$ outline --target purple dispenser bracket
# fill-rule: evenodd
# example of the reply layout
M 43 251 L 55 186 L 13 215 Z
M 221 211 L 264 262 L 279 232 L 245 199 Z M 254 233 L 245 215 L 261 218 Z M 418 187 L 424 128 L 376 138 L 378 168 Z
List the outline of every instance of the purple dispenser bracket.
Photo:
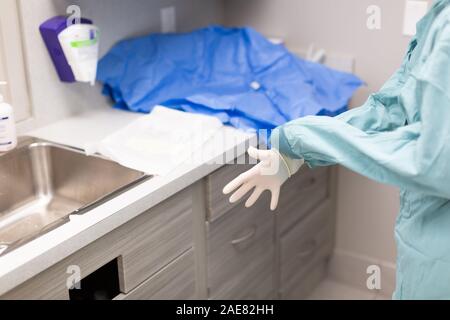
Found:
M 76 82 L 72 69 L 69 65 L 59 41 L 58 36 L 60 33 L 68 27 L 67 22 L 67 17 L 63 16 L 58 16 L 45 21 L 39 28 L 44 41 L 57 71 L 59 77 L 61 81 L 71 83 Z M 83 24 L 92 24 L 92 21 L 87 19 L 82 18 L 80 22 Z

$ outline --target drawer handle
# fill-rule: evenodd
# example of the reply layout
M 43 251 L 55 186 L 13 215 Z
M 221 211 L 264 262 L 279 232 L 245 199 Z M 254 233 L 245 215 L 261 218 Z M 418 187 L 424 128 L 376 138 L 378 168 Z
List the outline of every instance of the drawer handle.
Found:
M 257 228 L 258 227 L 254 226 L 252 227 L 251 227 L 248 233 L 240 238 L 236 239 L 230 242 L 234 246 L 236 246 L 250 240 L 251 239 L 256 235 Z
M 305 244 L 302 250 L 298 252 L 298 256 L 302 257 L 300 258 L 305 258 L 309 257 L 315 252 L 317 247 L 318 247 L 318 243 L 317 240 L 313 239 L 312 239 Z

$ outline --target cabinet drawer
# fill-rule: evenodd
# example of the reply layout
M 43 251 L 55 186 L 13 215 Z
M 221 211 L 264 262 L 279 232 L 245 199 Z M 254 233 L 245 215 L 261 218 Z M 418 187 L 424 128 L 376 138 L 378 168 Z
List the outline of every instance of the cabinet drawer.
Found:
M 224 195 L 222 191 L 225 186 L 240 174 L 250 169 L 253 165 L 239 164 L 229 164 L 216 171 L 206 178 L 206 190 L 207 208 L 208 220 L 212 221 L 218 218 L 225 213 L 238 205 L 241 206 L 242 201 L 234 204 L 229 203 L 229 195 Z M 247 157 L 243 156 L 237 159 L 237 163 L 246 163 Z
M 288 232 L 281 240 L 280 258 L 281 266 L 281 288 L 291 283 L 292 279 L 302 274 L 313 265 L 319 261 L 325 259 L 332 251 L 334 243 L 334 227 L 332 223 L 331 206 L 328 201 L 320 206 Z
M 195 299 L 195 263 L 193 251 L 192 249 L 180 257 L 139 286 L 128 294 L 123 294 L 117 297 L 115 300 L 184 300 Z
M 126 238 L 122 251 L 123 289 L 125 293 L 127 293 L 170 262 L 193 246 L 193 236 L 192 189 L 190 188 L 142 215 L 141 221 L 136 221 L 133 226 L 124 229 L 124 238 Z
M 266 273 L 262 273 L 258 275 L 254 275 L 254 279 L 246 279 L 246 282 L 242 285 L 231 288 L 226 292 L 223 291 L 219 293 L 214 297 L 210 298 L 216 300 L 271 300 L 275 298 L 274 279 L 273 275 L 273 271 Z
M 210 297 L 214 299 L 221 299 L 234 298 L 235 294 L 246 289 L 253 280 L 261 275 L 268 274 L 267 278 L 273 282 L 274 258 L 274 216 L 265 205 L 260 204 L 248 210 L 239 205 L 212 223 L 207 223 L 208 237 L 207 259 L 208 263 L 208 284 Z
M 273 271 L 267 274 L 262 274 L 260 277 L 256 277 L 254 282 L 247 288 L 239 291 L 242 293 L 237 292 L 233 296 L 235 300 L 271 300 L 275 298 L 274 282 Z
M 313 208 L 326 200 L 328 196 L 329 178 L 329 168 L 319 168 L 312 170 L 308 168 L 303 168 L 300 172 L 289 180 L 287 182 L 282 188 L 280 196 L 280 205 L 277 211 L 279 226 L 278 228 L 279 232 L 284 233 L 298 221 L 307 215 Z
M 190 249 L 193 245 L 192 208 L 192 189 L 188 188 L 157 206 L 143 213 L 134 219 L 111 232 L 14 289 L 0 298 L 5 299 L 69 299 L 69 295 L 66 282 L 69 277 L 68 271 L 73 266 L 79 267 L 83 279 L 114 259 L 118 259 L 120 290 L 123 294 L 129 292 L 172 261 Z

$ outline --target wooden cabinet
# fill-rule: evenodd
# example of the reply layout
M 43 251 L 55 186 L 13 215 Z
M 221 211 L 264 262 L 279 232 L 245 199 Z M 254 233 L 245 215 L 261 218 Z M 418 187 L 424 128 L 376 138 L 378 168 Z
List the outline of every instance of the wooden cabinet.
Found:
M 307 276 L 308 271 L 324 262 L 330 255 L 333 249 L 334 243 L 334 226 L 332 218 L 330 215 L 330 202 L 326 201 L 319 206 L 314 210 L 302 221 L 297 224 L 288 232 L 281 237 L 279 250 L 280 254 L 280 288 L 281 296 L 296 283 L 296 279 L 303 276 Z M 299 280 L 297 283 L 300 287 L 302 284 Z
M 274 297 L 289 299 L 304 298 L 325 275 L 327 260 L 331 254 L 334 246 L 334 204 L 332 168 L 320 168 L 313 170 L 305 167 L 283 186 L 278 209 L 274 212 L 269 211 L 270 195 L 267 191 L 253 208 L 245 209 L 242 202 L 231 205 L 221 193 L 224 185 L 241 173 L 249 169 L 244 165 L 229 165 L 220 169 L 207 178 L 206 198 L 207 202 L 207 238 L 208 290 L 210 299 L 270 299 Z M 244 247 L 240 252 L 232 243 L 241 243 Z M 315 270 L 314 277 L 307 276 Z M 259 283 L 258 290 L 254 284 Z
M 131 293 L 118 295 L 115 300 L 190 300 L 196 298 L 195 285 L 195 263 L 193 250 L 191 248 L 190 250 L 174 261 L 150 278 L 130 292 Z
M 115 299 L 197 299 L 201 298 L 218 299 L 304 299 L 325 275 L 328 258 L 334 248 L 334 203 L 332 169 L 324 168 L 315 170 L 303 169 L 284 186 L 278 211 L 269 211 L 270 195 L 267 191 L 252 208 L 245 208 L 243 203 L 229 204 L 228 197 L 222 195 L 223 186 L 232 179 L 249 168 L 245 165 L 224 166 L 206 178 L 147 211 L 4 295 L 1 299 L 68 299 L 72 297 L 67 287 L 68 269 L 72 266 L 79 266 L 83 280 L 92 278 L 108 265 L 116 266 L 115 271 L 106 276 L 119 283 Z
M 244 164 L 232 164 L 226 165 L 213 173 L 205 179 L 206 187 L 206 201 L 207 217 L 208 221 L 213 221 L 229 211 L 235 207 L 239 207 L 242 208 L 242 201 L 233 204 L 229 202 L 229 197 L 223 195 L 223 188 L 234 178 L 240 174 L 250 169 L 252 165 L 245 164 L 247 159 L 244 156 L 236 160 L 236 162 Z
M 280 204 L 277 210 L 276 214 L 278 218 L 278 230 L 282 233 L 295 226 L 297 222 L 304 218 L 319 205 L 329 199 L 330 193 L 329 188 L 330 168 L 320 168 L 312 170 L 304 167 L 299 173 L 283 185 L 280 195 Z
M 152 209 L 144 213 L 60 262 L 1 297 L 3 299 L 69 299 L 69 292 L 67 284 L 70 274 L 67 272 L 75 267 L 81 271 L 81 277 L 85 278 L 110 262 L 116 260 L 118 265 L 118 273 L 111 277 L 118 277 L 121 293 L 128 293 L 193 247 L 192 204 L 192 188 L 188 188 Z
M 208 286 L 210 298 L 215 299 L 237 299 L 247 288 L 254 279 L 265 277 L 269 285 L 264 287 L 267 292 L 262 292 L 263 296 L 268 296 L 273 290 L 275 260 L 274 235 L 274 215 L 267 212 L 264 202 L 259 202 L 256 206 L 245 210 L 240 207 L 235 207 L 232 211 L 228 212 L 215 221 L 207 223 L 207 258 Z M 256 299 L 258 296 L 248 296 L 247 298 Z

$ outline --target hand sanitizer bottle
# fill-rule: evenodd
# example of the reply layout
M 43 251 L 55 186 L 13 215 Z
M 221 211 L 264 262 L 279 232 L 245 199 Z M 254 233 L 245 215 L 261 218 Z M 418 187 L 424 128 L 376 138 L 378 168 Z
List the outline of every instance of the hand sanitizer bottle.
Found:
M 4 102 L 4 97 L 0 94 L 0 152 L 5 152 L 9 151 L 13 149 L 17 146 L 17 137 L 14 117 L 13 110 L 12 106 Z M 0 82 L 0 85 L 6 85 L 6 82 Z

